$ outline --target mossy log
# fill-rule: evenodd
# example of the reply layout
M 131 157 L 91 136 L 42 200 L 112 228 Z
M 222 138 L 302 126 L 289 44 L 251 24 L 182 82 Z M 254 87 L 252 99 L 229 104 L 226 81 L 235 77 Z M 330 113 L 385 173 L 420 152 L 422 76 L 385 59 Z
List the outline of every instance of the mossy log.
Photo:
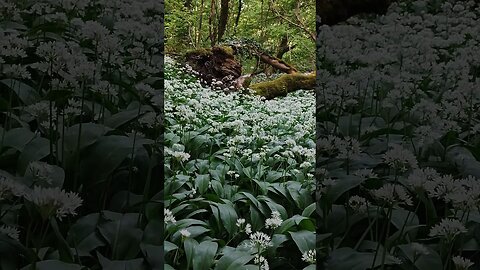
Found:
M 314 89 L 315 85 L 316 78 L 315 73 L 304 74 L 302 73 L 295 73 L 291 74 L 285 74 L 274 80 L 270 81 L 262 82 L 250 85 L 249 88 L 253 90 L 254 94 L 262 96 L 267 99 L 271 99 L 276 97 L 285 96 L 289 93 L 295 91 L 303 89 L 308 90 Z

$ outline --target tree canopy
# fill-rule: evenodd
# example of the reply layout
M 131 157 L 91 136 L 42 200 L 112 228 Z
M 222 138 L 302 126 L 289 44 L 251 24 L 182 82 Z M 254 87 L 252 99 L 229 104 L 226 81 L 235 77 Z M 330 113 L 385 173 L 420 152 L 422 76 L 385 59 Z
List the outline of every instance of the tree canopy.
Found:
M 314 71 L 315 45 L 315 4 L 313 0 L 185 0 L 183 1 L 166 1 L 165 31 L 166 35 L 165 49 L 167 54 L 182 54 L 189 50 L 194 49 L 210 47 L 232 41 L 250 42 L 256 44 L 269 54 L 291 63 L 300 71 Z M 256 61 L 251 59 L 242 58 L 243 70 L 248 73 L 258 69 Z

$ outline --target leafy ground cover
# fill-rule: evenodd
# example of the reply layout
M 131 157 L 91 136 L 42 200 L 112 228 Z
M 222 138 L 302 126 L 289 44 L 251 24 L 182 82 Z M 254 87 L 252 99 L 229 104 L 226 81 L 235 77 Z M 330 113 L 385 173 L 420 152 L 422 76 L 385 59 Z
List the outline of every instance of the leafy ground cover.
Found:
M 314 97 L 312 91 L 299 91 L 286 97 L 266 101 L 247 93 L 227 93 L 202 86 L 186 67 L 180 66 L 167 57 L 165 72 L 165 222 L 165 251 L 166 269 L 315 269 L 315 205 L 314 198 L 315 182 L 313 173 L 315 157 L 314 140 Z
M 319 265 L 329 270 L 352 269 L 472 269 L 479 266 L 479 251 L 480 153 L 480 82 L 478 1 L 403 1 L 392 5 L 385 16 L 367 19 L 352 18 L 345 24 L 321 27 L 318 31 L 318 62 L 317 117 L 319 129 L 317 143 L 317 173 L 322 182 L 317 194 L 320 222 L 317 236 Z
M 159 111 L 163 102 L 158 88 L 163 59 L 161 53 L 162 5 L 160 1 L 109 1 L 71 0 L 11 1 L 0 1 L 0 189 L 0 269 L 161 269 L 163 262 L 159 256 L 163 250 L 161 239 L 163 208 L 159 201 L 162 195 L 159 181 L 161 144 Z

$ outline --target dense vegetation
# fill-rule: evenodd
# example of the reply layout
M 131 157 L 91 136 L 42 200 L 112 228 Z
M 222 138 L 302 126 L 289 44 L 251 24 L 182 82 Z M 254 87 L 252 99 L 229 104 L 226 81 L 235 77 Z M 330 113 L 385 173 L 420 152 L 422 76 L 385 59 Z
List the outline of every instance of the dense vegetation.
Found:
M 345 23 L 333 26 L 322 25 L 318 30 L 317 64 L 318 68 L 317 111 L 318 130 L 317 147 L 317 171 L 320 182 L 317 208 L 320 218 L 318 235 L 318 264 L 329 270 L 358 269 L 472 269 L 479 266 L 479 259 L 480 151 L 480 64 L 478 54 L 480 50 L 479 4 L 473 1 L 433 1 L 403 1 L 391 5 L 386 15 L 369 19 L 352 18 Z
M 314 118 L 313 73 L 308 77 L 312 82 L 309 90 L 302 90 L 269 100 L 254 94 L 253 89 L 237 88 L 228 79 L 208 71 L 213 69 L 238 76 L 255 72 L 251 84 L 270 80 L 286 73 L 313 71 L 315 54 L 314 13 L 314 1 L 290 0 L 274 1 L 204 0 L 198 1 L 167 1 L 165 21 L 167 58 L 165 70 L 165 232 L 165 253 L 166 269 L 315 269 L 315 251 L 314 152 Z M 291 65 L 279 64 L 280 70 L 268 64 L 269 59 L 276 63 L 282 60 Z M 201 61 L 185 64 L 185 55 L 190 59 L 208 59 L 207 64 Z M 265 93 L 270 90 L 268 84 L 260 90 Z M 295 78 L 303 78 L 307 76 L 300 73 Z
M 165 1 L 165 26 L 166 38 L 165 49 L 166 53 L 171 55 L 182 54 L 189 50 L 201 48 L 206 48 L 231 41 L 244 41 L 257 44 L 271 54 L 285 60 L 304 72 L 314 70 L 315 48 L 315 4 L 313 0 L 283 0 L 279 1 L 267 0 L 201 0 L 195 1 L 188 0 L 184 1 Z M 251 73 L 256 67 L 256 60 L 243 57 L 242 60 L 245 73 Z
M 158 255 L 162 253 L 163 208 L 159 201 L 161 197 L 159 153 L 163 150 L 160 143 L 161 133 L 159 112 L 163 102 L 158 81 L 163 62 L 161 48 L 162 7 L 159 1 L 46 0 L 34 1 L 27 0 L 0 2 L 0 269 L 48 269 L 161 269 L 163 262 Z
M 166 269 L 208 269 L 302 269 L 310 264 L 310 269 L 314 269 L 315 232 L 314 199 L 315 182 L 313 172 L 315 156 L 314 151 L 314 99 L 312 91 L 299 91 L 283 98 L 266 101 L 259 97 L 240 93 L 225 94 L 221 91 L 203 87 L 196 78 L 167 58 L 165 88 L 165 208 L 165 237 Z

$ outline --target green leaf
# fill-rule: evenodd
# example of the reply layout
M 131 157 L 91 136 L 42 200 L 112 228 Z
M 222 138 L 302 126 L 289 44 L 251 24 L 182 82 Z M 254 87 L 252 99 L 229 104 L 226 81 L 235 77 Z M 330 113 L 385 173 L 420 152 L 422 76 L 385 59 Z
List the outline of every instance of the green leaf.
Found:
M 346 176 L 342 177 L 336 181 L 334 185 L 327 189 L 326 198 L 328 198 L 331 202 L 335 202 L 339 197 L 349 190 L 350 190 L 360 185 L 365 179 L 361 177 L 350 175 L 344 175 Z
M 302 254 L 310 250 L 314 250 L 315 248 L 315 233 L 312 231 L 301 230 L 303 231 L 293 232 L 289 232 L 292 238 L 296 244 Z
M 64 183 L 65 175 L 64 169 L 60 167 L 55 165 L 51 165 L 45 162 L 37 161 L 40 165 L 47 169 L 49 173 L 48 178 L 51 182 L 52 183 L 48 183 L 48 182 L 44 180 L 40 183 L 38 179 L 35 180 L 37 180 L 36 184 L 39 185 L 47 186 L 56 187 L 62 188 Z M 34 180 L 35 178 L 36 171 L 33 166 L 32 168 L 32 164 L 31 162 L 27 169 L 24 177 Z
M 213 263 L 214 263 L 214 259 L 217 251 L 218 245 L 216 242 L 209 241 L 205 241 L 200 243 L 200 244 L 195 251 L 195 255 L 193 259 L 193 270 L 209 270 Z
M 242 251 L 235 251 L 230 253 L 226 254 L 219 259 L 216 265 L 215 270 L 244 270 L 245 268 L 244 266 L 251 260 L 252 260 L 254 256 L 249 253 Z
M 220 218 L 224 227 L 230 235 L 233 235 L 236 229 L 236 221 L 238 218 L 238 216 L 234 207 L 228 204 L 216 204 L 215 206 L 217 207 L 219 212 Z
M 312 213 L 316 210 L 316 203 L 313 203 L 311 204 L 303 210 L 302 215 L 302 216 L 306 217 L 310 217 Z
M 33 140 L 26 144 L 22 152 L 19 157 L 17 167 L 17 172 L 23 175 L 28 166 L 31 161 L 37 161 L 42 159 L 49 155 L 50 151 L 50 141 L 42 137 L 38 137 L 33 139 Z
M 210 175 L 206 174 L 202 174 L 204 175 L 197 175 L 197 177 L 195 179 L 195 186 L 197 190 L 198 190 L 200 194 L 204 194 L 207 190 L 209 186 L 210 180 Z
M 46 260 L 44 261 L 36 262 L 35 264 L 31 264 L 21 269 L 22 270 L 28 270 L 32 269 L 41 270 L 81 270 L 85 268 L 77 264 L 66 263 L 58 260 Z
M 113 135 L 111 136 L 105 136 L 98 139 L 88 150 L 81 162 L 81 171 L 80 171 L 82 179 L 85 179 L 85 183 L 100 182 L 107 178 L 132 152 L 133 144 L 133 139 L 128 137 Z M 137 140 L 135 144 L 135 148 L 143 147 L 142 142 Z
M 145 112 L 145 109 L 142 108 L 139 115 L 139 110 L 140 109 L 136 108 L 135 109 L 127 110 L 119 112 L 105 119 L 105 125 L 111 128 L 116 129 L 125 124 L 137 118 L 137 117 Z
M 188 237 L 184 242 L 184 249 L 187 260 L 187 264 L 190 265 L 192 265 L 192 263 L 194 256 L 199 244 L 196 240 L 190 237 Z
M 100 124 L 90 123 L 82 123 L 81 129 L 80 144 L 79 150 L 81 150 L 88 146 L 93 144 L 101 137 L 108 132 L 112 130 L 111 128 L 105 126 Z M 80 129 L 80 124 L 75 124 L 65 130 L 64 141 L 66 150 L 75 151 L 77 148 L 78 137 Z M 60 139 L 59 144 L 63 143 Z
M 27 143 L 31 141 L 34 137 L 36 135 L 27 128 L 15 128 L 10 130 L 9 130 L 5 133 L 4 142 L 3 141 L 4 146 L 12 147 L 19 151 L 22 151 Z
M 413 246 L 414 243 L 410 243 L 408 244 L 398 245 L 397 247 L 404 253 L 406 257 L 416 266 L 418 270 L 429 269 L 443 269 L 443 266 L 441 258 L 436 251 L 432 249 L 425 245 L 424 246 L 428 253 L 429 254 L 417 254 L 415 259 L 415 249 Z
M 97 255 L 101 266 L 102 266 L 102 270 L 119 270 L 117 269 L 126 270 L 147 270 L 146 266 L 144 263 L 144 259 L 140 258 L 128 260 L 110 260 L 106 258 L 99 253 L 97 251 Z
M 332 251 L 330 254 L 330 258 L 327 264 L 327 269 L 332 270 L 366 270 L 371 268 L 375 255 L 374 253 L 364 252 L 358 252 L 348 247 L 344 247 Z M 380 266 L 382 260 L 381 256 L 377 256 L 374 264 L 374 268 Z M 391 257 L 387 255 L 385 262 L 386 265 L 396 264 Z
M 14 91 L 20 100 L 26 105 L 30 105 L 38 102 L 42 99 L 41 98 L 38 92 L 32 87 L 20 81 L 13 79 L 4 79 L 0 81 L 2 83 Z
M 162 246 L 153 245 L 149 244 L 142 243 L 141 242 L 140 247 L 145 259 L 153 269 L 162 269 L 162 267 L 164 263 L 163 256 L 159 256 L 158 254 L 163 254 L 164 250 L 164 247 Z
M 109 243 L 112 250 L 112 259 L 131 259 L 136 258 L 140 250 L 139 246 L 143 235 L 143 231 L 137 227 L 138 217 L 139 213 L 131 213 L 121 214 L 103 210 L 100 222 L 98 226 L 98 230 L 105 240 Z
M 100 238 L 97 234 L 96 229 L 99 221 L 100 215 L 99 213 L 93 213 L 82 217 L 75 222 L 70 228 L 67 235 L 67 240 L 71 246 L 75 248 L 81 256 L 89 256 L 91 251 L 101 246 L 103 246 L 106 244 Z

